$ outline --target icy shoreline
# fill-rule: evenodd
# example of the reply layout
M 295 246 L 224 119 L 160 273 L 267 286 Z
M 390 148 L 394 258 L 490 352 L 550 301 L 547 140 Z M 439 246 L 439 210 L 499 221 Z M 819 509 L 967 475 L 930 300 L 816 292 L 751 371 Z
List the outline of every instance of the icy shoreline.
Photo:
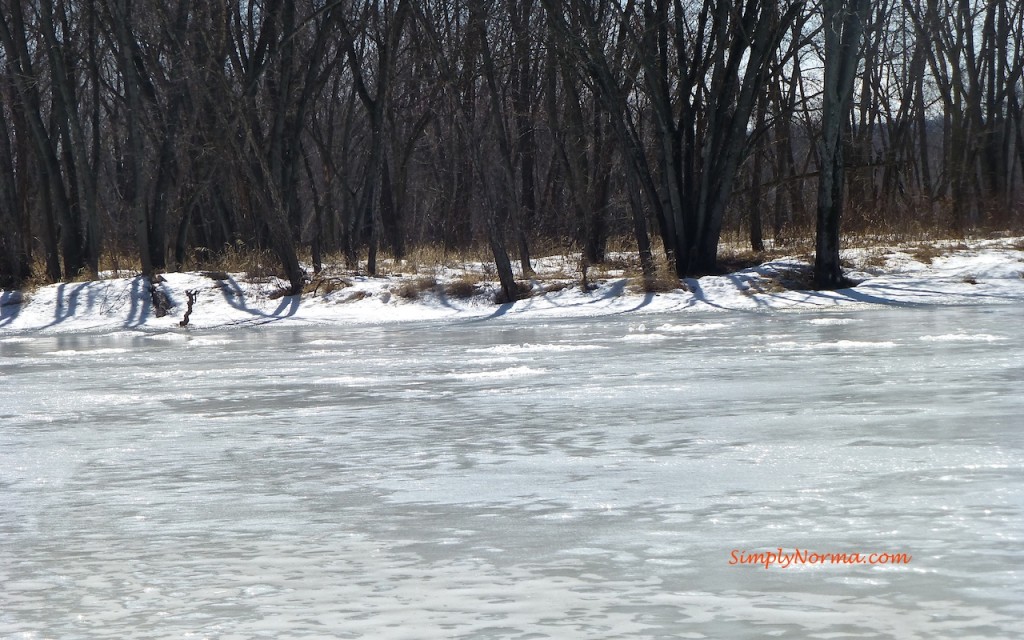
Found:
M 408 290 L 422 275 L 379 277 L 345 276 L 342 287 L 328 292 L 326 288 L 299 296 L 275 297 L 280 281 L 249 282 L 240 274 L 166 273 L 161 287 L 172 306 L 167 316 L 156 317 L 147 283 L 142 277 L 102 279 L 98 281 L 49 285 L 28 293 L 0 292 L 0 334 L 97 332 L 121 330 L 177 331 L 253 325 L 354 324 L 430 320 L 460 320 L 502 317 L 589 317 L 625 313 L 708 311 L 765 311 L 846 309 L 878 305 L 887 306 L 971 304 L 1008 304 L 1024 302 L 1024 252 L 1020 238 L 971 241 L 925 263 L 904 247 L 845 250 L 843 258 L 855 266 L 847 274 L 861 284 L 854 288 L 831 292 L 793 289 L 793 276 L 807 271 L 806 260 L 782 258 L 734 273 L 683 281 L 687 288 L 665 293 L 634 293 L 628 278 L 610 273 L 596 280 L 596 290 L 582 292 L 579 277 L 565 277 L 566 258 L 557 257 L 537 260 L 538 278 L 533 281 L 533 296 L 509 305 L 493 303 L 497 282 L 488 281 L 482 271 L 439 269 L 433 279 L 437 283 L 411 295 Z M 476 294 L 465 299 L 446 294 L 445 286 L 469 273 L 478 280 Z M 196 299 L 187 327 L 180 326 L 187 307 L 187 291 L 196 291 Z

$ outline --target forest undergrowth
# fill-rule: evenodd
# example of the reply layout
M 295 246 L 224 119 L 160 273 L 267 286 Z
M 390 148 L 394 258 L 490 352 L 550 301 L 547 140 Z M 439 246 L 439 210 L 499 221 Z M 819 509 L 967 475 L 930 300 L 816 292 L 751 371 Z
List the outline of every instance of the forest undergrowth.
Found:
M 414 300 L 429 292 L 442 293 L 450 298 L 467 299 L 484 294 L 498 278 L 486 246 L 482 243 L 461 250 L 435 245 L 415 246 L 401 260 L 384 252 L 378 256 L 377 274 L 367 275 L 365 256 L 351 264 L 341 252 L 321 256 L 321 269 L 315 272 L 309 251 L 299 257 L 307 276 L 303 296 L 325 296 L 352 286 L 354 280 L 369 278 L 391 283 L 390 290 L 401 299 Z M 524 277 L 518 264 L 516 274 L 522 297 L 560 291 L 572 286 L 587 292 L 612 279 L 626 279 L 631 293 L 661 293 L 687 288 L 685 282 L 676 277 L 662 250 L 655 251 L 657 270 L 654 278 L 643 277 L 640 260 L 628 237 L 610 238 L 604 262 L 590 265 L 574 247 L 539 241 L 532 265 L 535 272 Z M 1011 231 L 974 230 L 969 233 L 911 230 L 884 233 L 850 233 L 843 236 L 843 267 L 849 271 L 879 275 L 886 271 L 891 256 L 898 252 L 926 265 L 941 257 L 969 249 L 970 241 L 1018 237 Z M 757 293 L 813 288 L 811 268 L 814 261 L 814 243 L 809 234 L 803 239 L 778 242 L 767 240 L 763 251 L 754 251 L 742 232 L 722 237 L 718 260 L 720 274 L 738 273 L 773 261 L 786 260 L 791 264 L 782 276 L 769 278 L 756 289 Z M 249 248 L 240 244 L 226 246 L 219 254 L 195 252 L 173 271 L 199 273 L 219 282 L 230 277 L 257 286 L 269 299 L 287 295 L 286 278 L 270 250 Z M 100 262 L 99 280 L 141 277 L 142 267 L 135 254 L 106 252 Z M 33 275 L 21 290 L 28 294 L 48 283 L 41 260 L 34 265 Z M 1013 248 L 1024 251 L 1024 236 L 1010 242 Z M 84 271 L 73 282 L 91 281 Z

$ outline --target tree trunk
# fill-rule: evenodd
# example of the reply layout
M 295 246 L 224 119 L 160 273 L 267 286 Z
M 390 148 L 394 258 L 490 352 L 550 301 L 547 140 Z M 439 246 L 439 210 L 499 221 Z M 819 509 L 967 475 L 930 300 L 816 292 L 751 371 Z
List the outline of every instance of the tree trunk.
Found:
M 819 177 L 816 249 L 814 271 L 815 286 L 821 289 L 837 289 L 849 286 L 850 282 L 843 276 L 839 254 L 841 213 L 843 206 L 844 167 L 842 142 L 844 125 L 850 110 L 855 76 L 858 62 L 861 32 L 871 6 L 868 0 L 823 0 L 825 44 L 822 132 L 819 144 L 821 163 Z

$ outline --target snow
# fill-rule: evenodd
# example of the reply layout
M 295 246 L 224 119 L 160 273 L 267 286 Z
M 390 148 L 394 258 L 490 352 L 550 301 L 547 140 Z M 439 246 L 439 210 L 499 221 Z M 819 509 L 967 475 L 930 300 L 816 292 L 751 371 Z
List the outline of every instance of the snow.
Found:
M 400 287 L 420 276 L 345 277 L 345 287 L 328 293 L 275 297 L 283 282 L 247 282 L 242 274 L 227 274 L 227 279 L 215 280 L 200 273 L 168 273 L 161 287 L 175 307 L 163 319 L 155 316 L 144 278 L 124 277 L 44 286 L 26 294 L 7 291 L 0 293 L 0 337 L 24 333 L 133 332 L 163 333 L 165 339 L 199 329 L 270 324 L 292 326 L 383 323 L 428 320 L 528 317 L 539 319 L 606 316 L 615 314 L 708 311 L 848 310 L 873 306 L 897 306 L 1016 303 L 1024 299 L 1024 243 L 1019 237 L 970 241 L 947 247 L 948 252 L 928 262 L 915 258 L 912 247 L 854 249 L 844 252 L 844 259 L 856 265 L 847 274 L 861 283 L 854 288 L 832 292 L 801 290 L 779 286 L 809 267 L 799 258 L 782 258 L 732 274 L 685 280 L 686 288 L 667 293 L 633 293 L 629 279 L 612 270 L 596 281 L 596 291 L 580 291 L 578 275 L 571 278 L 573 258 L 560 256 L 538 259 L 532 297 L 502 306 L 492 302 L 497 282 L 481 280 L 479 296 L 463 300 L 444 294 L 444 285 L 468 273 L 479 279 L 487 277 L 484 265 L 467 265 L 462 270 L 446 268 L 434 270 L 438 284 L 411 300 L 398 294 Z M 199 292 L 187 327 L 180 327 L 190 289 Z M 704 328 L 689 326 L 666 330 L 692 333 L 716 330 L 715 322 Z M 842 322 L 822 317 L 815 322 Z M 636 335 L 633 339 L 657 340 Z

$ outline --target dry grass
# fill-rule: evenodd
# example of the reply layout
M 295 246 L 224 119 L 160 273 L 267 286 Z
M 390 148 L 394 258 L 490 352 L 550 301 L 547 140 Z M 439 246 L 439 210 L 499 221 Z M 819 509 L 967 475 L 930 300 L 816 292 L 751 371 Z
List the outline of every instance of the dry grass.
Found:
M 564 290 L 573 286 L 570 282 L 561 281 L 559 282 L 553 282 L 548 284 L 542 285 L 541 289 L 541 293 L 545 294 L 550 293 L 556 292 Z
M 893 224 L 886 221 L 864 227 L 853 225 L 844 225 L 841 241 L 842 248 L 872 248 L 882 246 L 906 246 L 929 243 L 936 243 L 941 246 L 954 244 L 967 238 L 1006 237 L 1007 231 L 994 232 L 980 228 L 957 232 L 941 226 L 935 227 L 928 227 L 920 217 L 901 223 Z M 798 243 L 813 245 L 815 236 L 814 227 L 795 231 L 800 239 Z
M 757 266 L 775 257 L 780 257 L 767 251 L 761 252 L 756 252 L 752 250 L 739 250 L 733 249 L 720 252 L 717 261 L 718 270 L 724 273 L 732 273 Z
M 636 238 L 631 234 L 614 235 L 607 240 L 606 247 L 606 252 L 610 254 L 620 253 L 621 254 L 635 254 L 638 252 Z
M 31 267 L 29 277 L 20 285 L 20 290 L 27 293 L 34 292 L 40 288 L 53 283 L 48 276 L 45 261 L 43 257 L 37 253 L 34 257 Z M 73 278 L 63 281 L 78 283 L 89 282 L 94 279 L 91 273 L 82 268 Z
M 645 277 L 641 274 L 636 274 L 628 280 L 628 289 L 635 293 L 666 293 L 687 288 L 667 263 L 662 262 L 656 266 L 655 273 L 650 277 Z
M 478 295 L 481 291 L 480 282 L 482 281 L 479 275 L 473 274 L 468 274 L 451 281 L 444 288 L 445 295 L 451 298 L 462 299 L 468 299 Z
M 218 254 L 211 255 L 209 251 L 199 250 L 194 250 L 185 265 L 212 272 L 237 273 L 243 274 L 248 281 L 256 283 L 266 283 L 284 277 L 277 257 L 270 250 L 248 248 L 241 242 L 231 245 L 227 245 L 224 250 Z
M 859 268 L 863 269 L 867 268 L 878 269 L 882 269 L 886 267 L 888 263 L 888 259 L 891 254 L 887 249 L 871 249 L 860 259 Z
M 767 262 L 786 257 L 792 257 L 799 261 L 813 264 L 815 247 L 813 241 L 809 239 L 795 239 L 783 245 L 776 246 L 769 243 L 765 250 L 760 252 L 754 251 L 746 243 L 723 243 L 720 247 L 717 260 L 718 272 L 724 274 L 733 273 L 758 266 Z M 842 248 L 849 248 L 845 244 Z
M 281 298 L 287 296 L 293 295 L 291 287 L 277 287 L 270 292 L 266 297 L 270 300 L 276 300 Z
M 930 264 L 937 258 L 945 256 L 960 251 L 968 250 L 970 248 L 966 244 L 959 242 L 955 244 L 949 243 L 945 244 L 934 242 L 928 242 L 919 244 L 909 250 L 910 255 L 916 260 L 926 264 Z
M 655 269 L 653 276 L 645 277 L 642 271 L 638 256 L 635 265 L 631 264 L 629 269 L 625 269 L 624 273 L 628 279 L 627 285 L 629 290 L 635 293 L 666 293 L 681 289 L 686 289 L 686 285 L 679 279 L 674 269 L 668 262 L 663 253 L 659 252 L 654 255 Z
M 22 291 L 27 292 L 33 292 L 50 283 L 46 270 L 45 262 L 37 257 L 32 264 L 30 275 L 27 280 L 21 286 Z
M 591 269 L 601 273 L 605 273 L 611 271 L 638 272 L 641 267 L 640 258 L 638 254 L 632 254 L 618 253 L 614 256 L 607 259 L 602 263 L 597 265 L 591 265 Z
M 913 248 L 910 252 L 911 257 L 915 260 L 927 264 L 931 264 L 935 258 L 940 257 L 944 252 L 932 243 L 923 243 Z
M 520 300 L 532 297 L 533 293 L 533 289 L 530 283 L 521 281 L 516 283 L 517 290 L 516 293 L 516 300 Z M 504 304 L 510 302 L 505 295 L 503 291 L 499 289 L 494 298 L 494 302 L 497 304 Z
M 142 268 L 140 259 L 135 254 L 124 254 L 112 251 L 101 256 L 99 263 L 99 270 L 102 272 L 110 272 L 114 278 L 127 277 L 134 277 L 142 274 Z
M 796 266 L 786 269 L 779 270 L 777 274 L 771 277 L 767 278 L 768 284 L 764 287 L 767 293 L 776 293 L 788 290 L 800 290 L 804 291 L 814 289 L 814 270 L 811 264 Z
M 431 244 L 413 248 L 408 252 L 403 261 L 395 261 L 391 256 L 385 259 L 395 265 L 401 264 L 402 270 L 414 274 L 421 274 L 436 275 L 438 269 L 443 267 L 466 270 L 468 264 L 481 263 L 488 263 L 494 259 L 485 245 L 474 245 L 465 249 L 456 250 L 448 249 L 439 244 Z
M 643 291 L 647 293 L 667 293 L 686 288 L 679 278 L 673 273 L 667 273 L 659 269 L 653 277 L 641 279 L 640 285 Z
M 350 281 L 344 278 L 333 276 L 328 276 L 322 272 L 312 278 L 304 287 L 303 293 L 312 296 L 321 295 L 325 296 L 353 285 Z
M 268 259 L 256 260 L 244 270 L 247 279 L 251 282 L 262 282 L 264 283 L 273 281 L 279 278 L 285 279 L 284 275 L 278 267 L 272 262 L 273 258 Z
M 416 300 L 425 292 L 436 288 L 438 283 L 434 277 L 430 276 L 422 276 L 412 280 L 403 282 L 396 288 L 391 291 L 405 300 Z
M 751 296 L 758 294 L 776 294 L 788 291 L 804 291 L 814 289 L 813 274 L 813 267 L 808 266 L 795 266 L 786 269 L 782 269 L 771 275 L 759 276 L 744 281 L 745 287 L 741 291 L 744 295 Z
M 579 275 L 567 272 L 564 268 L 553 271 L 535 273 L 532 277 L 535 280 L 544 282 L 545 281 L 558 281 L 573 280 L 579 277 Z
M 75 276 L 69 280 L 66 281 L 76 283 L 81 283 L 90 282 L 94 280 L 93 274 L 88 270 L 83 268 L 79 270 Z
M 784 292 L 788 290 L 781 282 L 773 278 L 769 278 L 761 281 L 754 281 L 748 282 L 749 286 L 740 292 L 748 297 L 758 294 L 772 294 Z
M 359 301 L 372 296 L 373 295 L 369 292 L 361 290 L 358 290 L 353 292 L 347 296 L 341 301 L 344 303 L 349 303 Z

